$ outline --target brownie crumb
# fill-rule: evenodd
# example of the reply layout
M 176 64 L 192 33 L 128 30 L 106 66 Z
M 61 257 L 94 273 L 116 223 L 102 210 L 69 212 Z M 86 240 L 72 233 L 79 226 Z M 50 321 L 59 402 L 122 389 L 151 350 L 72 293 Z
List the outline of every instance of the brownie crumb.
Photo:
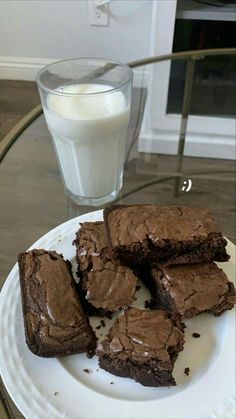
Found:
M 83 372 L 90 373 L 90 370 L 86 368 L 82 370 L 85 371 Z
M 145 309 L 146 307 L 147 309 L 150 308 L 151 304 L 151 301 L 147 300 L 144 302 Z
M 104 327 L 105 327 L 105 321 L 102 319 L 100 322 L 101 326 Z
M 58 394 L 57 390 L 55 393 L 54 391 L 54 396 L 58 395 Z
M 101 325 L 98 325 L 98 326 L 94 328 L 98 330 L 101 328 Z
M 195 338 L 199 338 L 201 335 L 198 333 L 195 332 L 191 335 Z
M 190 372 L 190 368 L 188 367 L 186 367 L 184 371 L 184 373 L 188 376 Z
M 87 358 L 90 359 L 95 355 L 95 351 L 94 350 L 90 350 L 88 351 L 87 352 Z M 96 339 L 97 341 L 97 338 Z
M 140 285 L 136 285 L 136 291 L 138 291 L 142 288 L 141 287 Z

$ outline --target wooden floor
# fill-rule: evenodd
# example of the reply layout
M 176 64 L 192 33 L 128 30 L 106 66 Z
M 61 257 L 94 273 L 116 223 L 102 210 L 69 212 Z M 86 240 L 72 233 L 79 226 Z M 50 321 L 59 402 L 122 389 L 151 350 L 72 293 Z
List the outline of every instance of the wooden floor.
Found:
M 18 121 L 36 106 L 40 103 L 40 100 L 36 84 L 35 82 L 24 81 L 0 80 L 0 140 L 15 126 Z

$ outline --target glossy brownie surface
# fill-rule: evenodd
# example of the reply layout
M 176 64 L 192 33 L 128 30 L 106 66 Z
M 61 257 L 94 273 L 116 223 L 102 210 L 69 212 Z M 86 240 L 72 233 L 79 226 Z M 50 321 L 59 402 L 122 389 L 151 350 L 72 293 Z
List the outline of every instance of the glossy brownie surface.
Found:
M 131 262 L 141 263 L 144 261 L 157 261 L 168 264 L 195 263 L 211 260 L 225 261 L 229 258 L 225 250 L 226 242 L 213 215 L 211 210 L 194 208 L 171 206 L 137 205 L 125 206 L 111 206 L 104 210 L 104 216 L 107 236 L 110 247 L 115 255 L 124 259 L 127 263 Z
M 131 269 L 121 264 L 118 260 L 114 260 L 107 245 L 103 222 L 87 222 L 82 224 L 80 229 L 76 235 L 75 243 L 77 248 L 78 273 L 88 302 L 98 309 L 102 309 L 110 311 L 114 311 L 128 306 L 131 302 L 134 296 L 137 279 Z
M 184 318 L 190 317 L 205 312 L 210 312 L 218 316 L 228 309 L 234 308 L 235 300 L 235 291 L 233 283 L 229 281 L 225 273 L 213 262 L 212 263 L 171 266 L 168 267 L 159 265 L 151 270 L 151 281 L 153 281 L 153 288 L 154 306 L 160 305 L 170 309 L 174 309 Z
M 47 357 L 80 352 L 90 352 L 95 348 L 96 344 L 95 336 L 91 328 L 87 318 L 83 310 L 77 293 L 74 287 L 74 280 L 71 273 L 71 267 L 70 262 L 64 260 L 62 256 L 52 251 L 48 251 L 40 249 L 34 250 L 20 254 L 18 259 L 19 265 L 21 290 L 22 294 L 23 311 L 25 324 L 26 340 L 28 345 L 32 352 L 38 355 Z
M 174 385 L 175 381 L 172 375 L 173 366 L 179 352 L 183 349 L 184 337 L 182 325 L 177 318 L 162 310 L 145 310 L 134 308 L 130 308 L 124 312 L 121 316 L 116 319 L 106 339 L 98 346 L 97 350 L 100 366 L 116 375 L 126 376 L 134 379 L 147 386 Z

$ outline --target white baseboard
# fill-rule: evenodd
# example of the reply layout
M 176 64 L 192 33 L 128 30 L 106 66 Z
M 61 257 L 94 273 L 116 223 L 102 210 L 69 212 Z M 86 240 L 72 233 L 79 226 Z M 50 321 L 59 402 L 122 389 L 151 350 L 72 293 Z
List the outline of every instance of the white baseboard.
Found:
M 229 137 L 224 137 L 206 136 L 195 135 L 191 133 L 187 135 L 184 153 L 185 156 L 203 157 L 236 160 L 236 147 L 235 138 Z M 176 134 L 170 132 L 154 133 L 147 133 L 141 132 L 138 147 L 139 152 L 176 155 L 178 148 L 178 138 Z
M 15 80 L 23 80 L 34 81 L 36 77 L 37 72 L 43 67 L 55 61 L 55 59 L 36 58 L 18 57 L 12 57 L 0 56 L 0 79 Z
M 12 57 L 0 56 L 0 79 L 11 80 L 18 80 L 35 81 L 38 71 L 45 66 L 57 60 L 57 59 L 36 58 L 18 57 Z M 147 86 L 147 72 L 145 68 L 141 69 L 133 69 L 134 75 L 134 87 L 143 87 Z

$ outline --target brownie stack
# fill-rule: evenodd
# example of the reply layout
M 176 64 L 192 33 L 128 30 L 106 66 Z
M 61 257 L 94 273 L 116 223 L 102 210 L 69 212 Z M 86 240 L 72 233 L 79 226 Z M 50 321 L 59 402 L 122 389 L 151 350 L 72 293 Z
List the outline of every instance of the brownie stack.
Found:
M 135 205 L 131 206 L 114 206 L 106 209 L 104 213 L 105 223 L 109 245 L 114 255 L 128 265 L 137 267 L 142 278 L 152 295 L 151 308 L 160 308 L 176 312 L 182 318 L 188 318 L 204 312 L 211 312 L 216 315 L 221 315 L 225 310 L 233 308 L 235 300 L 235 291 L 233 283 L 229 281 L 222 269 L 218 268 L 214 261 L 226 262 L 229 258 L 226 248 L 227 243 L 220 230 L 211 210 L 171 206 Z
M 213 261 L 227 261 L 229 257 L 226 251 L 226 242 L 210 210 L 181 207 L 171 207 L 147 205 L 132 205 L 130 206 L 112 206 L 104 210 L 104 222 L 90 223 L 83 223 L 76 235 L 75 244 L 77 248 L 78 275 L 80 279 L 79 289 L 84 298 L 85 308 L 89 314 L 102 314 L 122 309 L 126 309 L 115 321 L 107 337 L 97 346 L 100 367 L 116 375 L 132 378 L 146 386 L 168 386 L 176 384 L 172 374 L 175 361 L 184 344 L 184 329 L 181 320 L 205 312 L 209 312 L 218 315 L 233 307 L 235 300 L 235 287 Z M 130 305 L 134 296 L 136 276 L 140 277 L 151 292 L 152 299 L 148 310 L 131 308 Z
M 116 312 L 122 310 L 121 314 L 116 318 L 107 336 L 97 346 L 96 352 L 100 367 L 115 375 L 131 378 L 145 386 L 167 386 L 176 385 L 172 374 L 175 361 L 184 346 L 184 325 L 181 320 L 206 312 L 219 316 L 235 304 L 235 288 L 226 275 L 215 263 L 228 261 L 229 257 L 226 251 L 226 242 L 210 210 L 180 207 L 145 205 L 133 205 L 129 206 L 112 206 L 104 210 L 104 222 L 88 222 L 80 224 L 75 240 L 79 282 L 76 286 L 72 273 L 70 262 L 55 252 L 37 249 L 18 255 L 26 340 L 32 352 L 40 356 L 59 356 L 82 352 L 93 355 L 96 345 L 96 336 L 88 320 L 88 315 L 111 316 Z M 151 300 L 148 309 L 132 308 L 138 276 L 150 290 Z

